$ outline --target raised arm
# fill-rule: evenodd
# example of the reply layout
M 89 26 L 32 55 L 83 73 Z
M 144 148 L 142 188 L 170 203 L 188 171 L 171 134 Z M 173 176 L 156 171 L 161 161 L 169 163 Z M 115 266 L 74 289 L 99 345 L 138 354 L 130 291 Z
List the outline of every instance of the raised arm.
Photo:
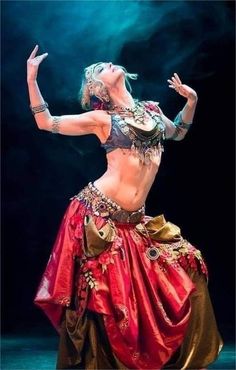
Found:
M 39 129 L 67 135 L 73 135 L 96 134 L 99 138 L 101 142 L 106 135 L 107 128 L 110 118 L 104 111 L 93 111 L 80 114 L 72 115 L 52 116 L 48 108 L 48 104 L 44 101 L 37 82 L 38 69 L 41 62 L 47 57 L 48 53 L 37 56 L 38 46 L 37 44 L 27 61 L 27 80 L 30 102 L 30 106 L 36 122 Z
M 173 122 L 162 113 L 162 118 L 165 124 L 166 130 L 166 138 L 174 140 L 182 140 L 185 136 L 191 126 L 195 112 L 196 107 L 198 98 L 196 92 L 190 87 L 182 83 L 178 75 L 175 73 L 171 80 L 168 80 L 170 88 L 175 89 L 179 94 L 187 99 L 187 101 L 183 108 L 177 115 Z

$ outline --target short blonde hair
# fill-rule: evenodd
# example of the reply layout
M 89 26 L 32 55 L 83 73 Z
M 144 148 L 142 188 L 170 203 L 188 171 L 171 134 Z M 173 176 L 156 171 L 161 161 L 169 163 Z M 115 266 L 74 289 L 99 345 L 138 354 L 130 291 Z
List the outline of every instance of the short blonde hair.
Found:
M 107 91 L 106 90 L 106 88 L 103 82 L 98 78 L 97 77 L 95 73 L 96 67 L 103 63 L 104 62 L 99 62 L 86 67 L 84 70 L 81 87 L 79 93 L 79 98 L 81 105 L 84 110 L 92 110 L 93 108 L 91 105 L 91 96 L 95 96 L 99 99 L 101 99 L 101 92 Z M 132 73 L 128 73 L 126 69 L 122 66 L 117 66 L 120 68 L 124 71 L 125 75 L 125 82 L 130 93 L 131 91 L 132 93 L 131 83 L 130 85 L 129 79 L 133 80 L 137 80 L 138 76 L 138 74 Z M 93 87 L 93 91 L 92 93 L 89 85 L 92 81 Z

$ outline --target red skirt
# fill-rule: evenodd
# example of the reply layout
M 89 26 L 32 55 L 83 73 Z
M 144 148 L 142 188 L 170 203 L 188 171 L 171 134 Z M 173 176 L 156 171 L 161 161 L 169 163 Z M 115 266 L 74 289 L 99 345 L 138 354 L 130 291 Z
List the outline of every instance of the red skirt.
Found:
M 134 222 L 123 222 L 127 215 L 123 213 L 114 217 L 116 204 L 108 202 L 108 198 L 101 199 L 92 189 L 87 188 L 72 200 L 66 212 L 61 225 L 51 254 L 34 301 L 45 313 L 61 336 L 59 350 L 57 368 L 73 368 L 100 369 L 104 368 L 131 369 L 159 369 L 171 366 L 184 369 L 195 366 L 204 367 L 215 360 L 222 346 L 222 341 L 217 329 L 213 311 L 207 289 L 207 268 L 200 251 L 183 239 L 177 226 L 165 221 L 164 216 L 146 217 L 141 211 L 137 219 L 134 213 Z M 207 351 L 204 338 L 210 340 Z M 187 333 L 189 341 L 184 341 Z

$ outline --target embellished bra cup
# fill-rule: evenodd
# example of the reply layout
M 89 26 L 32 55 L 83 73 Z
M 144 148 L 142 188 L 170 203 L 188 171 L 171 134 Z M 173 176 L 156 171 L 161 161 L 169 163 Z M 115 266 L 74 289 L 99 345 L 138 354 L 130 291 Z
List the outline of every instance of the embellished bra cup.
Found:
M 108 153 L 116 149 L 117 148 L 131 148 L 132 143 L 129 137 L 125 134 L 121 128 L 121 122 L 123 121 L 121 117 L 118 115 L 112 115 L 111 118 L 111 129 L 110 134 L 107 140 L 104 144 L 101 145 L 106 151 Z
M 101 145 L 106 151 L 108 153 L 118 148 L 122 148 L 131 149 L 134 155 L 137 155 L 143 163 L 148 164 L 152 156 L 155 156 L 160 149 L 163 150 L 161 143 L 164 139 L 165 127 L 160 115 L 159 110 L 157 106 L 153 104 L 150 109 L 150 104 L 147 104 L 146 111 L 155 123 L 154 129 L 148 131 L 140 128 L 136 127 L 129 123 L 130 119 L 131 118 L 127 117 L 122 118 L 119 114 L 111 114 L 111 131 L 109 136 L 106 142 Z

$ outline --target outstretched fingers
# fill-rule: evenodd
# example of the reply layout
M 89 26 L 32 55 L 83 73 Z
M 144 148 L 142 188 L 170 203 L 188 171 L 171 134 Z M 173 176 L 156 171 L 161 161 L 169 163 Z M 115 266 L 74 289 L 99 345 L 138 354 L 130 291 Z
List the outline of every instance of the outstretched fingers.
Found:
M 172 80 L 168 79 L 167 81 L 170 85 L 174 85 L 174 82 Z
M 37 57 L 36 57 L 40 63 L 48 56 L 48 53 L 45 53 L 41 55 Z
M 172 77 L 172 79 L 173 83 L 177 86 L 180 86 L 182 84 L 179 78 L 177 79 L 176 77 Z
M 177 73 L 174 73 L 174 76 L 178 83 L 178 84 L 182 84 L 182 83 Z
M 173 81 L 172 81 L 168 79 L 167 81 L 169 84 L 170 89 L 171 88 L 175 88 Z
M 38 45 L 36 45 L 29 57 L 28 59 L 33 59 L 35 56 L 38 50 Z
M 170 80 L 169 78 L 167 81 L 169 83 L 169 87 L 176 90 L 178 92 L 181 87 L 182 87 L 182 83 L 177 73 L 174 73 L 174 77 L 173 75 Z
M 169 83 L 169 87 L 173 89 L 176 89 L 177 85 L 178 84 L 174 81 L 169 79 L 166 81 Z

